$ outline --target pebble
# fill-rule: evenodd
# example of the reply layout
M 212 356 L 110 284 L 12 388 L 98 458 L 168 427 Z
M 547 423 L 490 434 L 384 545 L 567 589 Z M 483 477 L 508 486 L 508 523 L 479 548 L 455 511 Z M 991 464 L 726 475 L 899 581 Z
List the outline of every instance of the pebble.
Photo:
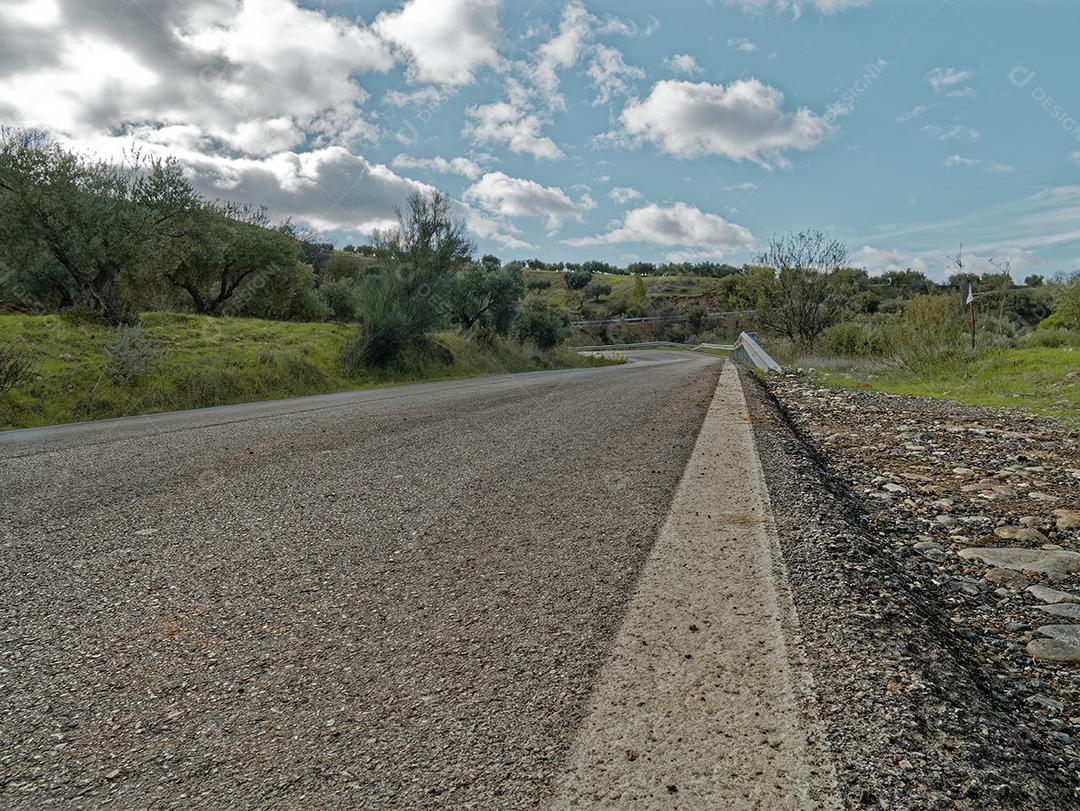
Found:
M 1055 550 L 1037 550 L 1018 548 L 1000 548 L 972 547 L 959 551 L 960 557 L 969 560 L 977 560 L 993 566 L 1020 571 L 1066 574 L 1080 571 L 1080 554 L 1071 551 Z
M 996 536 L 1003 539 L 1033 542 L 1043 544 L 1048 542 L 1048 538 L 1038 530 L 1033 528 L 1022 526 L 1002 526 L 997 528 L 993 531 Z
M 984 576 L 988 581 L 1005 586 L 1009 586 L 1022 589 L 1028 587 L 1032 582 L 1020 572 L 1004 568 L 999 568 L 995 567 L 990 569 Z
M 1039 610 L 1049 614 L 1067 619 L 1080 621 L 1080 604 L 1076 603 L 1069 602 L 1049 605 L 1036 606 Z
M 1032 585 L 1025 590 L 1044 603 L 1052 604 L 1056 603 L 1071 602 L 1080 603 L 1080 596 L 1067 592 L 1038 585 Z

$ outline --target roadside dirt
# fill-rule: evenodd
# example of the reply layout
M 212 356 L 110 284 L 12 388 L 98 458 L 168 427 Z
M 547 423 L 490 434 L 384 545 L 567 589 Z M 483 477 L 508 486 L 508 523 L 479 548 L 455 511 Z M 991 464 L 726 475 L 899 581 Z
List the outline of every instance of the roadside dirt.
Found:
M 800 624 L 799 645 L 810 665 L 828 745 L 847 807 L 1010 809 L 1074 808 L 1079 806 L 1077 664 L 1034 660 L 1028 647 L 1047 623 L 1068 621 L 1044 616 L 1038 587 L 1080 594 L 1077 575 L 996 568 L 960 554 L 973 547 L 1024 548 L 1024 555 L 1066 555 L 1079 546 L 1077 529 L 1058 529 L 1059 515 L 1076 506 L 1080 472 L 1076 433 L 1052 421 L 913 398 L 821 389 L 800 378 L 779 378 L 766 387 L 747 377 L 748 398 Z

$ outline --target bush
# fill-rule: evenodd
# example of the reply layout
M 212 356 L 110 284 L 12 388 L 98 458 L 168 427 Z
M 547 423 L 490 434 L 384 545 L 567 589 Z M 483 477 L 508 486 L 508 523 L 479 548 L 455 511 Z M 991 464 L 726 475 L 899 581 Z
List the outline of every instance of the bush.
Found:
M 1025 348 L 1035 347 L 1050 348 L 1058 348 L 1066 346 L 1080 346 L 1080 332 L 1069 330 L 1062 327 L 1051 327 L 1047 328 L 1040 328 L 1023 336 L 1018 342 L 1019 346 Z
M 527 288 L 530 290 L 540 291 L 545 290 L 551 287 L 551 283 L 549 279 L 532 279 L 527 282 Z
M 570 333 L 570 320 L 569 313 L 563 309 L 556 307 L 541 299 L 533 298 L 528 300 L 515 319 L 511 334 L 521 342 L 531 342 L 542 350 L 549 350 L 566 340 Z
M 116 328 L 113 338 L 105 348 L 110 360 L 105 370 L 107 375 L 117 384 L 127 384 L 141 377 L 160 358 L 160 353 L 154 345 L 146 336 L 140 324 Z
M 888 353 L 893 347 L 884 330 L 879 324 L 871 322 L 843 322 L 827 328 L 819 335 L 816 347 L 818 352 L 827 356 L 844 357 L 879 357 Z
M 0 394 L 5 394 L 16 386 L 29 381 L 33 376 L 34 361 L 28 352 L 18 347 L 7 345 L 0 345 Z
M 357 292 L 355 286 L 349 281 L 345 279 L 324 281 L 319 287 L 317 294 L 321 302 L 330 312 L 332 320 L 342 322 L 349 322 L 357 320 Z

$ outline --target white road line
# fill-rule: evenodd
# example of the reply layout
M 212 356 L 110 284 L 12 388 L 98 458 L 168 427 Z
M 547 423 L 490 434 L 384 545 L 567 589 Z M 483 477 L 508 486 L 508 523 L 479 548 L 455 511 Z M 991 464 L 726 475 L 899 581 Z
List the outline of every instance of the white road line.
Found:
M 835 777 L 826 757 L 813 746 L 796 699 L 797 675 L 789 660 L 783 628 L 794 627 L 785 587 L 773 580 L 784 568 L 775 560 L 769 509 L 743 391 L 734 365 L 727 362 L 663 529 L 647 562 L 623 624 L 593 692 L 588 716 L 580 729 L 556 788 L 555 808 L 584 807 L 722 809 L 749 808 L 838 808 Z

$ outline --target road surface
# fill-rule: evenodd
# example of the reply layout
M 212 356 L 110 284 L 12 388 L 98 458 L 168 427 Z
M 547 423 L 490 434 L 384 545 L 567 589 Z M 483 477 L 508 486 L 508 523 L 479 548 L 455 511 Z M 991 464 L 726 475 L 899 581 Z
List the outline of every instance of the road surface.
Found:
M 655 351 L 635 353 L 627 366 L 472 379 L 0 434 L 1 544 L 0 807 L 170 807 L 527 808 L 574 801 L 605 789 L 580 754 L 596 750 L 596 708 L 606 700 L 634 704 L 645 726 L 667 709 L 656 692 L 640 702 L 608 673 L 645 606 L 657 630 L 667 621 L 662 586 L 673 565 L 695 574 L 683 590 L 709 596 L 711 579 L 743 577 L 717 557 L 701 566 L 690 557 L 722 546 L 671 547 L 669 507 L 701 509 L 710 472 L 729 467 L 728 478 L 760 482 L 745 458 L 746 418 L 714 398 L 723 365 L 714 357 Z M 759 640 L 728 643 L 719 628 L 742 634 L 748 619 L 734 617 L 679 643 L 707 661 L 720 649 L 742 650 L 747 667 L 710 687 L 710 706 L 726 718 L 737 714 L 723 702 L 755 700 L 738 681 L 761 677 Z M 747 788 L 739 798 L 803 797 L 799 763 L 776 772 L 764 738 L 738 768 L 762 766 L 777 788 Z M 730 411 L 740 432 L 732 462 L 717 453 L 718 433 L 703 446 L 697 436 L 711 402 L 714 426 Z M 765 543 L 748 536 L 756 573 L 734 584 L 769 597 Z M 774 604 L 767 601 L 757 632 L 771 651 L 783 648 Z M 700 807 L 684 789 L 685 802 L 660 792 L 662 807 Z M 709 452 L 706 469 L 690 460 L 695 443 Z M 634 779 L 661 786 L 668 776 L 639 771 Z M 723 757 L 697 789 L 726 775 Z M 761 705 L 782 720 L 791 708 Z M 714 763 L 719 740 L 702 741 Z M 758 509 L 745 499 L 730 509 Z

